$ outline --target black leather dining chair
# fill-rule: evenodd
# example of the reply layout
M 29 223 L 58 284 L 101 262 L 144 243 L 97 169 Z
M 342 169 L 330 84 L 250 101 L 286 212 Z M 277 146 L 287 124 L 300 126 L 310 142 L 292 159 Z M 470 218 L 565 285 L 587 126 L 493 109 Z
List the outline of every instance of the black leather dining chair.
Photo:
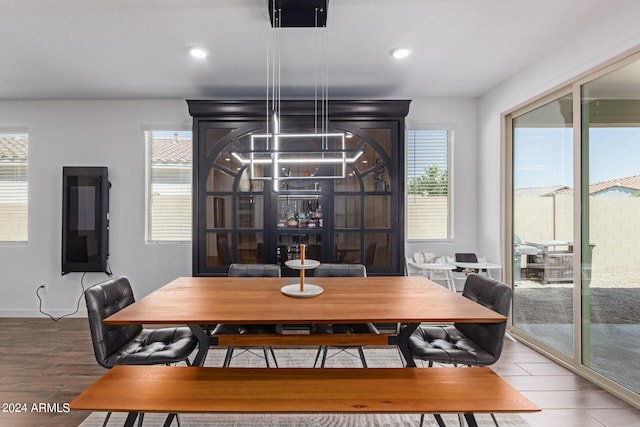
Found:
M 473 366 L 486 366 L 494 364 L 499 358 L 502 353 L 507 321 L 499 323 L 456 323 L 452 325 L 438 326 L 421 326 L 416 329 L 409 340 L 409 348 L 413 357 L 428 362 L 428 366 L 432 367 L 434 363 Z M 493 310 L 505 316 L 509 316 L 512 292 L 511 288 L 505 284 L 483 275 L 472 273 L 467 277 L 462 296 Z M 498 424 L 492 413 L 493 423 Z
M 139 325 L 109 325 L 103 322 L 104 319 L 128 306 L 135 301 L 129 278 L 123 277 L 113 278 L 89 288 L 85 291 L 85 298 L 95 358 L 100 365 L 109 369 L 117 365 L 148 365 L 169 364 L 183 362 L 189 365 L 189 357 L 198 342 L 188 327 L 177 327 L 154 329 L 147 329 Z M 104 422 L 106 426 L 110 416 L 110 412 Z
M 280 266 L 273 264 L 242 264 L 236 263 L 229 266 L 228 277 L 280 277 L 281 273 Z M 282 325 L 274 324 L 244 325 L 218 324 L 213 331 L 213 335 L 220 334 L 281 334 L 283 329 Z M 273 347 L 262 347 L 264 359 L 267 367 L 270 367 L 268 353 L 271 353 L 275 366 L 278 367 L 277 361 Z M 227 350 L 223 364 L 223 367 L 228 367 L 234 355 L 234 347 L 230 346 Z M 244 351 L 251 352 L 249 348 L 244 348 Z
M 314 324 L 310 325 L 310 334 L 347 334 L 351 333 L 360 334 L 378 334 L 379 332 L 375 326 L 371 323 L 363 324 Z M 313 270 L 314 277 L 366 277 L 366 269 L 365 265 L 359 264 L 321 264 Z M 318 350 L 313 366 L 315 367 L 321 354 L 322 354 L 321 367 L 325 366 L 329 346 L 321 346 Z M 367 364 L 362 346 L 356 346 L 363 366 L 366 368 Z M 341 352 L 353 347 L 340 347 Z

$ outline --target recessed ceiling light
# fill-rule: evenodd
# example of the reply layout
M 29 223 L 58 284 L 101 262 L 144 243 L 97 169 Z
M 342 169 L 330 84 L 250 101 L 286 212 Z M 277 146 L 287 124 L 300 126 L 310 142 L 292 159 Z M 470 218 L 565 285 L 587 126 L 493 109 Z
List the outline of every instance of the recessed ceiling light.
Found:
M 209 54 L 208 50 L 202 47 L 196 46 L 194 46 L 189 48 L 189 52 L 192 57 L 200 59 L 206 58 Z
M 408 57 L 411 53 L 411 49 L 402 47 L 404 48 L 398 48 L 391 51 L 391 55 L 396 59 L 400 59 Z

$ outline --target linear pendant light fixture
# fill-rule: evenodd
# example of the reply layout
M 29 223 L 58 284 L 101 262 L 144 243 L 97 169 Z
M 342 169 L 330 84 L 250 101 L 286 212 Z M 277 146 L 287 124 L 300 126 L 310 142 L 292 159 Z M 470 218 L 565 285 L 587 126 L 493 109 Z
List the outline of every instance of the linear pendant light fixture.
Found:
M 346 177 L 347 164 L 354 162 L 363 154 L 362 150 L 346 149 L 345 132 L 328 132 L 328 62 L 326 53 L 327 35 L 326 27 L 328 0 L 268 0 L 269 14 L 273 29 L 271 42 L 267 55 L 267 71 L 266 134 L 252 134 L 250 148 L 246 150 L 235 150 L 230 153 L 243 164 L 248 165 L 251 180 L 273 180 L 273 190 L 278 191 L 279 181 L 294 180 L 340 179 Z M 304 27 L 313 28 L 315 32 L 316 50 L 314 116 L 314 132 L 291 133 L 281 132 L 281 29 L 287 27 Z M 324 69 L 321 68 L 318 59 L 321 53 L 324 60 Z M 319 36 L 322 36 L 322 53 L 318 50 Z

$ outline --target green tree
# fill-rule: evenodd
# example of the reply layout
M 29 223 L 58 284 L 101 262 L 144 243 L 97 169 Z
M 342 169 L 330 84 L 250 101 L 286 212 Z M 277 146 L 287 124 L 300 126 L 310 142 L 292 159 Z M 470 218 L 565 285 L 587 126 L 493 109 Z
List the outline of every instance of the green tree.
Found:
M 439 195 L 448 195 L 448 171 L 445 167 L 442 171 L 437 164 L 432 164 L 424 170 L 423 174 L 417 177 L 408 179 L 408 194 L 415 195 Z

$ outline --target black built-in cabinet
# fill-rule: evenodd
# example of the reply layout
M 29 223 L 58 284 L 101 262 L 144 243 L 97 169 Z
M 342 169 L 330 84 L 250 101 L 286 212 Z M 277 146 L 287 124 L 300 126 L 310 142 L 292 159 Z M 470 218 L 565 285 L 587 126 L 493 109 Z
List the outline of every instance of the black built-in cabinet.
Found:
M 402 275 L 404 267 L 405 121 L 410 101 L 402 100 L 374 101 L 329 101 L 327 132 L 343 132 L 348 150 L 364 152 L 355 162 L 348 164 L 344 179 L 251 180 L 247 165 L 240 162 L 233 153 L 245 153 L 251 147 L 251 135 L 266 134 L 266 101 L 228 101 L 188 100 L 189 111 L 193 118 L 193 276 L 226 275 L 230 263 L 283 263 L 288 259 L 299 257 L 300 245 L 305 245 L 307 257 L 326 263 L 364 263 L 369 275 Z M 312 101 L 281 101 L 280 124 L 282 133 L 312 133 L 317 130 L 317 105 Z M 303 138 L 292 138 L 287 142 L 306 149 L 316 141 Z M 286 166 L 296 168 L 306 176 L 323 175 L 318 170 L 304 171 L 305 164 Z M 284 267 L 283 274 L 296 274 Z

